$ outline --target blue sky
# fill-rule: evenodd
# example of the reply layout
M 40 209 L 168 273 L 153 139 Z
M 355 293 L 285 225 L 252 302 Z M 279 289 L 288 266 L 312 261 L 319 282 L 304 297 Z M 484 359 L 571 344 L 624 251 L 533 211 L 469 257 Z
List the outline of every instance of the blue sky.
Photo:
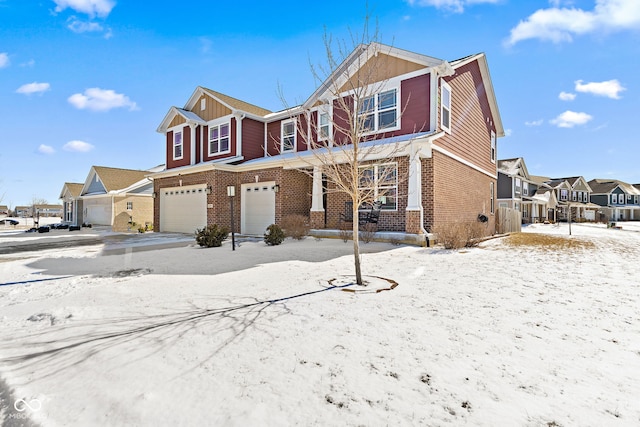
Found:
M 28 204 L 36 197 L 56 204 L 64 182 L 84 182 L 92 165 L 139 169 L 147 169 L 164 162 L 164 137 L 154 131 L 172 105 L 182 107 L 198 84 L 274 111 L 284 107 L 277 90 L 280 86 L 290 106 L 305 100 L 316 88 L 308 63 L 323 63 L 324 29 L 336 39 L 349 39 L 349 32 L 361 33 L 368 2 L 326 0 L 320 3 L 244 1 L 238 2 L 191 1 L 184 5 L 169 1 L 79 0 L 0 0 L 0 203 L 12 206 Z M 380 42 L 442 59 L 450 60 L 485 51 L 507 137 L 499 139 L 498 158 L 523 157 L 531 174 L 556 177 L 582 175 L 587 179 L 612 178 L 640 184 L 640 151 L 636 128 L 640 102 L 637 65 L 640 57 L 640 2 L 636 0 L 539 0 L 369 0 L 368 11 L 379 22 Z

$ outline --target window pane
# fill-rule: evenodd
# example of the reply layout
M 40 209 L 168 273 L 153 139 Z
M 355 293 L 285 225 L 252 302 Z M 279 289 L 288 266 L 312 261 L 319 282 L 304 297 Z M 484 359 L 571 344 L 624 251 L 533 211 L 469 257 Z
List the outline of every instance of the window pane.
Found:
M 292 135 L 294 132 L 294 124 L 292 123 L 287 123 L 283 125 L 283 132 L 285 136 Z
M 329 127 L 327 124 L 326 126 L 322 126 L 320 129 L 320 138 L 328 138 L 329 134 Z
M 445 127 L 449 128 L 450 126 L 450 115 L 449 110 L 445 109 L 443 109 L 442 112 L 442 125 Z
M 443 86 L 442 89 L 442 103 L 446 108 L 450 108 L 450 101 L 451 103 L 450 97 L 450 93 L 449 89 Z
M 219 152 L 219 141 L 217 140 L 215 140 L 211 142 L 211 147 L 210 149 L 211 153 L 215 153 Z
M 390 188 L 388 189 L 380 190 L 378 199 L 382 204 L 381 209 L 386 209 L 395 210 L 397 207 L 397 196 L 395 188 Z
M 288 136 L 283 139 L 283 151 L 289 151 L 293 150 L 294 146 L 294 139 L 292 136 Z
M 224 125 L 220 126 L 220 133 L 221 137 L 228 137 L 229 135 L 229 126 L 227 125 Z
M 395 185 L 396 181 L 396 167 L 392 165 L 382 165 L 384 166 L 379 166 L 378 171 L 379 171 L 378 175 L 379 185 Z
M 221 152 L 228 151 L 229 149 L 229 138 L 222 138 L 220 141 L 220 150 Z
M 322 113 L 320 114 L 319 123 L 321 127 L 327 125 L 328 125 L 329 121 L 328 114 L 326 113 Z
M 362 130 L 365 131 L 370 131 L 375 130 L 374 115 L 372 114 L 362 117 L 361 116 L 362 124 Z
M 396 106 L 396 89 L 384 92 L 379 95 L 379 109 L 395 108 Z
M 174 136 L 174 144 L 179 145 L 177 144 L 181 144 L 182 140 L 182 134 L 180 133 L 175 133 Z
M 395 126 L 396 124 L 396 111 L 394 108 L 393 110 L 389 110 L 384 112 L 379 113 L 378 121 L 379 129 L 381 129 Z
M 373 187 L 375 180 L 374 173 L 374 169 L 372 168 L 366 168 L 362 170 L 360 175 L 359 186 L 363 188 L 369 188 Z
M 368 113 L 373 111 L 374 109 L 374 96 L 372 96 L 363 99 L 361 104 L 360 105 L 359 109 L 359 113 Z
M 219 135 L 218 131 L 218 127 L 214 127 L 210 129 L 210 139 L 218 139 Z

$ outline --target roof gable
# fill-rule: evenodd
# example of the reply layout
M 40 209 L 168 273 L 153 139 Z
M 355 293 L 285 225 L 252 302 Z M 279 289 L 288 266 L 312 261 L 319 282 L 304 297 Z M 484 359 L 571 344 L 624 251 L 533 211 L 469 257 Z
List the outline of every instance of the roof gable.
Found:
M 93 166 L 82 189 L 82 195 L 99 194 L 104 194 L 112 192 L 122 192 L 147 183 L 146 175 L 148 175 L 148 171 L 115 168 L 98 166 Z
M 72 198 L 76 198 L 80 196 L 83 188 L 84 184 L 80 183 L 70 183 L 68 182 L 64 184 L 59 197 L 61 199 L 65 197 L 65 194 L 67 194 Z
M 369 83 L 379 82 L 386 79 L 422 69 L 441 67 L 441 73 L 453 71 L 446 61 L 374 42 L 369 44 L 360 44 L 346 57 L 322 83 L 303 105 L 304 108 L 310 108 L 319 100 L 325 98 L 331 98 L 338 94 L 361 86 L 362 81 Z M 359 79 L 359 75 L 364 76 Z
M 498 171 L 510 176 L 518 176 L 523 178 L 527 180 L 531 180 L 523 158 L 517 158 L 498 160 Z

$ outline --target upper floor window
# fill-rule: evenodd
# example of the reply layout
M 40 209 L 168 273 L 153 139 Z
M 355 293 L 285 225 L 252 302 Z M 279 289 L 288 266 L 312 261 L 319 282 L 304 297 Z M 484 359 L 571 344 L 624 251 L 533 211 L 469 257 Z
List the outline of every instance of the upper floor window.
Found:
M 228 152 L 230 151 L 230 132 L 229 123 L 222 124 L 209 127 L 209 156 Z
M 361 166 L 361 172 L 359 180 L 359 189 L 364 192 L 369 191 L 371 196 L 377 201 L 381 202 L 381 209 L 388 210 L 397 210 L 397 189 L 398 185 L 397 178 L 397 166 L 394 162 L 388 164 L 366 166 Z
M 363 132 L 374 132 L 397 127 L 398 123 L 398 110 L 399 104 L 397 100 L 397 89 L 392 89 L 362 99 L 358 108 L 358 123 Z
M 561 189 L 560 192 L 560 200 L 566 201 L 567 199 L 568 201 L 568 190 L 566 189 Z
M 634 204 L 638 204 L 639 202 L 639 197 L 640 196 L 636 195 L 634 197 Z
M 440 110 L 441 118 L 441 128 L 450 133 L 451 131 L 451 101 L 452 95 L 451 88 L 448 84 L 443 81 L 441 87 L 441 112 Z
M 616 193 L 612 193 L 614 194 L 611 194 L 611 203 L 613 204 L 617 204 L 618 202 L 618 195 Z
M 294 120 L 290 120 L 288 121 L 283 121 L 281 125 L 281 152 L 295 151 L 296 141 L 296 125 Z
M 528 188 L 528 184 L 527 182 L 523 182 L 522 187 L 522 191 L 524 196 L 528 196 L 529 193 Z
M 583 201 L 583 192 L 579 192 L 578 195 L 578 201 L 581 202 Z
M 491 131 L 491 151 L 490 158 L 492 163 L 496 163 L 496 155 L 497 137 L 495 131 Z
M 174 131 L 173 136 L 173 159 L 175 160 L 182 159 L 183 157 L 183 146 L 182 131 Z
M 520 195 L 521 193 L 521 179 L 519 178 L 515 178 L 515 193 L 516 195 Z
M 632 200 L 632 195 L 630 194 L 628 194 L 627 196 L 627 200 L 630 204 L 631 198 Z
M 574 191 L 572 193 L 572 201 L 577 201 L 577 193 L 578 192 Z
M 325 140 L 329 139 L 330 131 L 330 126 L 329 113 L 325 112 L 319 111 L 318 122 L 318 140 Z

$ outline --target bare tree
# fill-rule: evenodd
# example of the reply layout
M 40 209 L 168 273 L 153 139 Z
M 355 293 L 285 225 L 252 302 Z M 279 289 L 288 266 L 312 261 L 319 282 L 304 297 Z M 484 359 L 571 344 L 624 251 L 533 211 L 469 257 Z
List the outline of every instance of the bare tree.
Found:
M 326 191 L 346 194 L 351 202 L 353 251 L 356 281 L 358 285 L 365 285 L 362 278 L 359 239 L 359 207 L 372 204 L 388 198 L 397 198 L 398 182 L 407 178 L 398 175 L 398 168 L 390 164 L 406 147 L 388 140 L 381 142 L 375 139 L 386 136 L 383 129 L 396 127 L 404 108 L 395 89 L 388 89 L 387 83 L 391 75 L 385 50 L 392 48 L 377 43 L 378 31 L 369 34 L 367 17 L 363 32 L 359 37 L 351 33 L 351 43 L 340 42 L 334 43 L 331 37 L 325 33 L 326 64 L 322 66 L 311 66 L 311 71 L 319 87 L 310 99 L 313 104 L 290 110 L 308 150 L 298 153 L 295 160 L 304 162 L 307 167 L 300 169 L 311 176 L 319 170 L 332 188 Z M 375 107 L 380 105 L 391 107 L 382 114 Z M 392 183 L 386 190 L 381 184 Z M 310 166 L 317 170 L 311 173 Z

